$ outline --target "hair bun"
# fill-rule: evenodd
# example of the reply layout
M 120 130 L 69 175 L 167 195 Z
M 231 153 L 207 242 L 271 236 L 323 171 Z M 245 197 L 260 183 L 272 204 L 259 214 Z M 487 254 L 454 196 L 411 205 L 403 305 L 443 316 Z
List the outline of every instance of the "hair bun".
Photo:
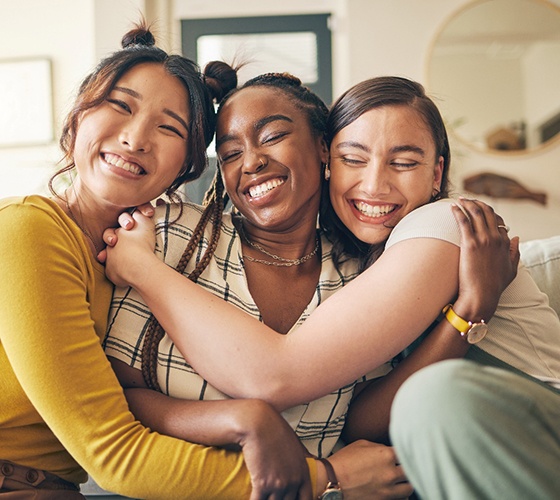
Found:
M 126 33 L 121 40 L 121 44 L 123 48 L 127 48 L 133 46 L 154 46 L 156 42 L 155 38 L 147 26 L 141 25 Z
M 237 87 L 237 72 L 239 68 L 234 68 L 228 64 L 222 61 L 211 61 L 206 66 L 204 70 L 204 81 L 212 96 L 218 104 L 222 100 L 224 96 L 232 90 Z

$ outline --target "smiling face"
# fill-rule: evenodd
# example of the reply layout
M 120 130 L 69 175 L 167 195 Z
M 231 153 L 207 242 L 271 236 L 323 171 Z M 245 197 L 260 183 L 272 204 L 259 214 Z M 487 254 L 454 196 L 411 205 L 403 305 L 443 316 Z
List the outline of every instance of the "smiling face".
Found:
M 444 162 L 442 157 L 436 157 L 434 140 L 430 129 L 420 114 L 414 108 L 404 105 L 378 107 L 366 112 L 335 135 L 330 146 L 331 161 L 330 196 L 333 207 L 341 221 L 359 240 L 371 244 L 381 243 L 388 237 L 393 227 L 407 214 L 429 200 L 435 188 L 439 190 Z
M 286 230 L 304 220 L 316 219 L 319 205 L 321 164 L 327 161 L 328 154 L 324 141 L 312 130 L 306 113 L 298 108 L 282 90 L 262 86 L 253 86 L 239 91 L 227 100 L 219 112 L 216 139 L 217 152 L 225 187 L 234 206 L 254 225 L 269 229 Z
M 154 63 L 142 63 L 132 68 L 120 78 L 106 100 L 98 106 L 84 112 L 80 120 L 76 136 L 74 158 L 78 172 L 76 188 L 80 190 L 80 195 L 101 199 L 107 203 L 125 208 L 147 202 L 157 197 L 170 186 L 185 164 L 187 153 L 187 141 L 189 114 L 187 91 L 178 79 L 168 74 L 162 65 Z

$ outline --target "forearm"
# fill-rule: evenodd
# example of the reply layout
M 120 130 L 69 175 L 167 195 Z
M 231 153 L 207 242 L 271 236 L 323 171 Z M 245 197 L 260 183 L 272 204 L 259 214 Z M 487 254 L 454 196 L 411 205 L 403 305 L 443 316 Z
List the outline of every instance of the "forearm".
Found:
M 388 442 L 388 430 L 391 406 L 396 393 L 404 381 L 417 371 L 424 367 L 442 360 L 464 357 L 470 345 L 449 322 L 443 318 L 416 348 L 412 353 L 403 360 L 388 374 L 382 378 L 373 381 L 352 401 L 343 433 L 344 439 L 349 442 L 359 439 L 366 439 L 378 442 Z M 480 302 L 477 297 L 458 297 L 453 306 L 455 311 L 462 317 L 476 320 L 483 319 L 488 320 L 493 313 L 484 302 Z
M 245 463 L 250 472 L 253 486 L 262 492 L 275 490 L 287 492 L 291 487 L 301 487 L 303 491 L 310 492 L 309 473 L 313 478 L 316 464 L 310 457 L 306 462 L 304 449 L 296 434 L 282 417 L 265 402 L 257 400 L 234 400 L 192 401 L 175 399 L 152 390 L 135 388 L 125 390 L 132 411 L 145 425 L 159 432 L 185 440 L 209 446 L 225 447 L 237 450 L 242 449 Z
M 260 420 L 264 419 L 264 403 L 256 400 L 234 400 L 194 401 L 172 398 L 156 391 L 142 388 L 125 389 L 126 397 L 132 412 L 144 425 L 157 432 L 188 441 L 209 446 L 215 446 L 240 445 L 246 441 Z
M 456 289 L 452 279 L 438 280 L 438 286 L 430 286 L 430 293 L 425 292 L 427 277 L 434 275 L 454 276 L 456 259 L 444 259 L 441 254 L 458 252 L 455 246 L 437 243 L 441 250 L 423 252 L 425 265 L 413 273 L 402 272 L 402 261 L 411 261 L 408 253 L 419 254 L 411 245 L 401 244 L 398 251 L 386 252 L 395 255 L 385 263 L 369 270 L 323 304 L 296 330 L 288 335 L 279 335 L 232 305 L 203 290 L 153 256 L 139 266 L 131 282 L 190 364 L 206 379 L 223 392 L 232 396 L 262 399 L 281 409 L 312 400 L 353 381 L 389 359 L 411 342 L 427 327 Z M 413 303 L 420 312 L 413 320 L 401 314 L 399 304 L 394 300 L 397 295 L 403 303 Z M 374 283 L 385 283 L 385 293 L 375 298 L 375 313 L 371 302 L 371 289 Z M 352 363 L 341 363 L 337 370 L 330 369 L 327 360 L 341 356 L 354 359 Z M 433 247 L 437 242 L 425 239 L 414 243 L 414 247 Z M 347 342 L 347 332 L 352 332 L 352 342 Z M 340 311 L 353 311 L 342 315 Z

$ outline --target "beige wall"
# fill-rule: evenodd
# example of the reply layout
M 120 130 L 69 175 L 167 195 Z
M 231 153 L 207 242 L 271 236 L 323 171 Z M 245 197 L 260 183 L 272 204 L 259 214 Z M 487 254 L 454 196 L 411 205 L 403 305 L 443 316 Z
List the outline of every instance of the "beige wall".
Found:
M 163 47 L 178 50 L 180 37 L 179 19 L 187 17 L 237 16 L 324 12 L 332 12 L 334 74 L 333 81 L 335 95 L 362 79 L 384 74 L 395 74 L 409 77 L 426 83 L 426 66 L 432 41 L 445 20 L 471 0 L 327 0 L 284 0 L 280 2 L 256 0 L 99 0 L 13 0 L 0 3 L 0 18 L 3 22 L 5 44 L 0 45 L 0 59 L 19 57 L 46 56 L 53 60 L 54 105 L 56 130 L 60 130 L 60 124 L 77 84 L 102 55 L 119 47 L 120 39 L 130 21 L 137 19 L 140 11 L 146 13 L 148 18 L 157 18 L 160 37 Z M 545 190 L 549 196 L 549 206 L 544 208 L 531 202 L 492 201 L 493 206 L 506 218 L 514 233 L 525 239 L 541 238 L 560 233 L 560 142 L 530 155 L 503 156 L 475 151 L 452 137 L 454 157 L 452 180 L 460 188 L 462 177 L 480 171 L 493 171 L 517 178 L 535 190 Z M 54 142 L 47 146 L 0 149 L 0 196 L 41 190 L 60 155 Z M 560 0 L 550 0 L 559 5 Z

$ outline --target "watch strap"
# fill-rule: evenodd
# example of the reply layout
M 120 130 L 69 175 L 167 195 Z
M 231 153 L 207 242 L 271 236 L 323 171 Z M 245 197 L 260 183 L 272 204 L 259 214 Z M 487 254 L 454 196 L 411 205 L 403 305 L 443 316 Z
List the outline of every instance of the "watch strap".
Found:
M 472 324 L 456 314 L 452 307 L 452 304 L 449 304 L 444 307 L 442 311 L 446 318 L 449 323 L 463 335 L 467 333 L 470 328 Z
M 332 465 L 326 458 L 318 458 L 316 459 L 320 461 L 324 464 L 326 471 L 328 483 L 327 485 L 327 489 L 332 487 L 337 488 L 341 488 L 337 478 L 336 474 Z

